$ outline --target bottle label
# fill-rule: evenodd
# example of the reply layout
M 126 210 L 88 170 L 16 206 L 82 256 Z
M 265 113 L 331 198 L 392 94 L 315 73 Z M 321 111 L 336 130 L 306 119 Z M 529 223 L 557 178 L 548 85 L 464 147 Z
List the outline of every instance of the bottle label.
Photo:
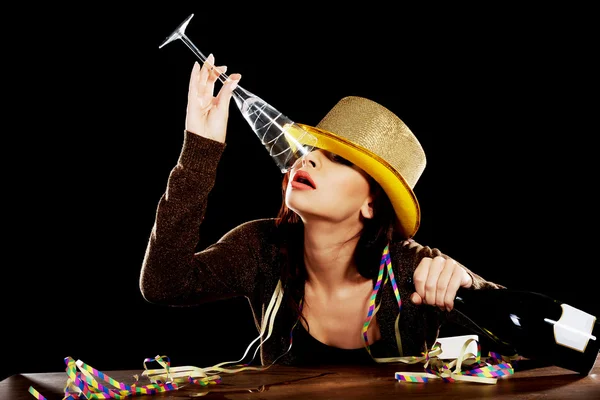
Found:
M 564 303 L 561 306 L 563 310 L 561 317 L 557 322 L 546 318 L 545 321 L 554 325 L 554 330 L 555 340 L 557 344 L 576 350 L 580 352 L 584 352 L 589 341 L 597 338 L 591 334 L 596 320 L 596 317 Z

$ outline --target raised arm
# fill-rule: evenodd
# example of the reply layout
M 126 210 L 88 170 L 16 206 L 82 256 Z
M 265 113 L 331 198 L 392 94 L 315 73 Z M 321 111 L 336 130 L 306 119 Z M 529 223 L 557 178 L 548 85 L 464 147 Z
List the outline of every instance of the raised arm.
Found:
M 211 54 L 202 66 L 195 62 L 190 78 L 183 147 L 176 165 L 170 173 L 166 189 L 159 202 L 140 274 L 140 289 L 145 299 L 151 302 L 169 304 L 187 304 L 246 294 L 251 289 L 236 284 L 231 278 L 236 273 L 242 278 L 255 270 L 251 241 L 238 239 L 234 232 L 206 250 L 196 253 L 201 231 L 200 227 L 207 208 L 208 196 L 214 185 L 217 166 L 224 149 L 229 107 L 232 92 L 242 76 L 233 73 L 214 97 L 214 86 L 219 75 L 225 71 L 226 67 L 214 67 L 214 58 Z M 223 266 L 230 266 L 228 276 L 224 277 Z

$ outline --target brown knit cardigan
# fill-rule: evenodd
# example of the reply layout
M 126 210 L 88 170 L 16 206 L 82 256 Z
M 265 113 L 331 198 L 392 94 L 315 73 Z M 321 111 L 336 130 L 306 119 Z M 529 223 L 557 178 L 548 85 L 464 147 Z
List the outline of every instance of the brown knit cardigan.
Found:
M 217 166 L 226 145 L 185 131 L 183 144 L 178 162 L 169 175 L 166 190 L 160 199 L 140 274 L 140 289 L 147 302 L 164 305 L 193 305 L 242 295 L 248 299 L 258 328 L 279 280 L 281 257 L 279 250 L 283 239 L 274 218 L 249 221 L 232 229 L 219 240 L 202 251 L 196 252 L 201 232 L 200 227 L 206 212 L 208 195 L 214 186 Z M 420 260 L 425 256 L 432 257 L 443 254 L 437 249 L 423 246 L 413 241 L 402 240 L 390 244 L 390 256 L 402 303 L 399 325 L 404 356 L 420 355 L 435 343 L 444 314 L 431 306 L 416 306 L 408 300 L 412 292 L 412 275 Z M 387 284 L 379 291 L 377 301 L 381 303 L 377 316 L 383 345 L 379 344 L 377 357 L 400 357 L 395 338 L 395 321 L 400 310 L 391 285 Z M 294 364 L 294 348 L 286 354 L 290 341 L 290 330 L 294 322 L 289 309 L 283 303 L 275 319 L 274 332 L 261 348 L 261 363 L 266 366 L 285 353 L 277 362 L 284 364 Z M 499 288 L 503 286 L 485 280 L 467 268 L 473 279 L 473 289 Z

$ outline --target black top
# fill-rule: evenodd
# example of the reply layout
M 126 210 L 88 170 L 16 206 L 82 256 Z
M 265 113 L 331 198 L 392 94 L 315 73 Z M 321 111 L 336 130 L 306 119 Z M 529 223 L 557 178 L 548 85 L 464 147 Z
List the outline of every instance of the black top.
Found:
M 325 344 L 312 336 L 301 323 L 298 323 L 293 333 L 291 351 L 294 358 L 298 364 L 305 366 L 314 365 L 314 366 L 321 365 L 348 364 L 377 364 L 364 346 L 360 348 L 352 349 L 343 349 Z M 382 342 L 378 341 L 370 345 L 371 352 L 375 355 Z

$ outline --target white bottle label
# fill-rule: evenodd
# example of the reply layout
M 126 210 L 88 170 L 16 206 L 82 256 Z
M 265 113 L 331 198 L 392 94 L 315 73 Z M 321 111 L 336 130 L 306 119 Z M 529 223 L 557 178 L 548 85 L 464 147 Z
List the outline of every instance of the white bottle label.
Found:
M 591 333 L 595 323 L 596 317 L 569 305 L 565 304 L 561 304 L 563 311 L 562 315 L 558 321 L 553 321 L 546 318 L 545 321 L 554 325 L 554 330 L 555 340 L 557 344 L 582 352 L 584 352 L 589 340 L 597 340 Z

